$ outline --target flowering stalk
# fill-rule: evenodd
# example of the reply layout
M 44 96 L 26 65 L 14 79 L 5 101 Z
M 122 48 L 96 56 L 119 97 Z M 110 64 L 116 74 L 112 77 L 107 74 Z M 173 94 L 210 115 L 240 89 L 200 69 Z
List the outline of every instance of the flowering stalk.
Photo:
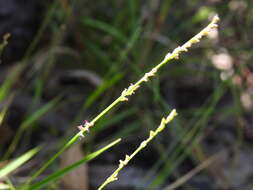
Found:
M 80 131 L 73 137 L 47 162 L 32 176 L 31 181 L 34 179 L 48 167 L 58 156 L 79 139 L 79 137 L 84 137 L 84 135 L 88 133 L 90 128 L 94 126 L 96 122 L 120 102 L 127 101 L 129 96 L 133 95 L 138 88 L 139 88 L 141 84 L 148 81 L 151 77 L 155 75 L 158 70 L 172 59 L 178 59 L 180 54 L 183 52 L 187 52 L 190 47 L 194 44 L 199 42 L 201 38 L 207 35 L 213 29 L 218 27 L 217 23 L 219 20 L 219 16 L 215 15 L 209 25 L 207 26 L 196 35 L 188 41 L 185 44 L 174 49 L 172 53 L 167 53 L 163 60 L 149 72 L 147 73 L 140 79 L 135 83 L 130 85 L 127 89 L 124 89 L 119 97 L 106 108 L 99 114 L 90 122 L 86 121 L 84 125 L 79 126 Z
M 154 76 L 159 69 L 161 67 L 173 59 L 179 59 L 179 55 L 183 52 L 187 52 L 190 47 L 194 44 L 199 42 L 201 38 L 208 35 L 211 30 L 218 27 L 217 23 L 219 19 L 218 15 L 215 15 L 212 20 L 211 23 L 183 45 L 178 47 L 174 49 L 172 53 L 167 53 L 162 62 L 156 66 L 149 72 L 147 73 L 140 79 L 134 84 L 132 84 L 127 88 L 123 90 L 120 97 L 119 97 L 104 110 L 98 115 L 90 122 L 86 122 L 86 123 L 79 133 L 80 136 L 83 136 L 84 133 L 89 131 L 89 130 L 95 123 L 98 120 L 116 105 L 120 102 L 124 101 L 128 101 L 128 97 L 134 94 L 135 92 L 140 86 L 143 82 L 145 82 L 149 81 L 150 77 Z
M 177 114 L 176 110 L 174 108 L 169 115 L 168 114 L 167 118 L 162 118 L 161 122 L 157 129 L 154 131 L 151 130 L 148 138 L 142 142 L 139 146 L 130 156 L 128 155 L 126 155 L 124 160 L 122 161 L 123 160 L 118 161 L 120 162 L 118 168 L 114 171 L 112 175 L 106 179 L 104 183 L 98 188 L 98 190 L 102 190 L 106 185 L 112 182 L 117 180 L 118 173 L 124 168 L 134 156 L 147 146 L 147 144 L 165 128 L 166 124 L 167 124 L 172 121 Z

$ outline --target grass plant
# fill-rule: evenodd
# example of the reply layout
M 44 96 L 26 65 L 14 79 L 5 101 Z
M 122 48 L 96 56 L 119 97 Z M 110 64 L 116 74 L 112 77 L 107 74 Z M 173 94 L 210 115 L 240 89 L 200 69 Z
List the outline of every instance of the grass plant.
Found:
M 100 120 L 117 105 L 128 100 L 140 87 L 143 83 L 147 82 L 156 75 L 159 69 L 174 59 L 178 59 L 182 52 L 187 52 L 192 45 L 199 42 L 201 38 L 208 35 L 211 30 L 217 27 L 217 22 L 219 21 L 219 17 L 215 15 L 209 25 L 207 26 L 196 35 L 184 44 L 174 49 L 171 53 L 167 53 L 163 60 L 159 64 L 155 66 L 148 72 L 143 75 L 139 80 L 122 91 L 119 97 L 116 99 L 107 107 L 90 121 L 86 121 L 84 125 L 79 126 L 80 131 L 77 133 L 69 140 L 46 162 L 39 168 L 21 188 L 23 190 L 37 190 L 55 181 L 64 175 L 68 173 L 80 165 L 96 157 L 109 148 L 116 144 L 121 140 L 117 140 L 107 146 L 88 156 L 68 167 L 55 172 L 39 182 L 33 183 L 34 180 L 67 149 L 81 138 L 85 137 L 89 132 L 97 123 Z M 119 43 L 127 44 L 120 55 L 119 62 L 123 62 L 127 57 L 128 53 L 141 34 L 141 29 L 135 23 L 136 15 L 132 12 L 132 17 L 131 26 L 136 29 L 132 34 L 131 40 L 129 42 L 125 35 L 113 27 L 95 19 L 86 19 L 84 24 L 103 30 L 116 38 L 120 41 Z M 176 115 L 176 111 L 174 109 L 166 119 L 163 118 L 159 127 L 155 131 L 151 131 L 148 139 L 142 142 L 138 148 L 129 156 L 127 155 L 124 161 L 120 161 L 120 165 L 115 171 L 98 189 L 101 190 L 108 184 L 116 180 L 118 174 L 138 152 L 142 150 L 156 135 L 164 129 L 165 125 L 173 119 Z M 26 120 L 22 123 L 20 130 L 17 134 L 17 136 L 11 145 L 9 151 L 6 152 L 5 158 L 9 158 L 19 141 L 24 130 L 31 126 L 31 124 L 54 106 L 57 100 L 53 100 L 44 106 L 38 111 L 33 114 Z M 105 83 L 95 91 L 83 105 L 83 109 L 89 108 L 106 89 L 111 86 L 119 80 L 123 78 L 123 74 L 117 74 L 117 70 L 121 67 L 116 64 L 106 78 Z M 9 93 L 9 90 L 16 78 L 23 68 L 17 67 L 17 71 L 13 72 L 13 76 L 2 85 L 0 92 L 0 100 L 3 101 Z M 56 5 L 54 3 L 49 11 L 48 16 L 42 28 L 39 33 L 39 37 L 42 34 L 52 15 Z M 167 174 L 153 182 L 153 188 L 160 184 L 160 182 L 166 178 Z M 37 37 L 28 52 L 30 54 L 34 47 L 39 42 Z M 133 12 L 135 8 L 133 0 L 128 4 Z M 164 10 L 162 14 L 166 15 L 166 11 L 170 6 L 169 2 Z M 183 147 L 174 155 L 176 156 L 180 155 L 180 152 L 185 148 Z M 191 138 L 195 134 L 193 130 L 192 135 L 187 138 L 189 143 Z M 213 107 L 207 111 L 206 114 L 207 118 Z M 206 122 L 205 116 L 199 123 Z M 160 20 L 164 20 L 164 16 L 162 16 Z M 8 175 L 4 173 L 1 177 Z M 21 161 L 20 164 L 14 167 L 22 165 Z M 7 167 L 11 168 L 12 164 Z M 99 50 L 95 49 L 99 54 Z M 196 130 L 200 130 L 197 127 Z M 35 152 L 37 153 L 37 148 Z
M 199 42 L 202 37 L 208 35 L 209 33 L 212 29 L 217 27 L 217 22 L 219 21 L 219 17 L 217 15 L 213 17 L 213 18 L 209 25 L 202 30 L 196 35 L 188 41 L 185 44 L 174 49 L 172 53 L 167 53 L 162 62 L 155 66 L 152 70 L 148 72 L 140 79 L 135 83 L 130 85 L 129 87 L 123 90 L 120 96 L 107 107 L 100 113 L 91 121 L 90 122 L 86 121 L 85 125 L 78 128 L 82 129 L 68 141 L 56 154 L 52 157 L 38 170 L 32 176 L 29 182 L 30 183 L 31 182 L 37 177 L 62 153 L 73 144 L 81 137 L 84 137 L 90 130 L 100 118 L 101 118 L 113 108 L 118 104 L 120 103 L 128 100 L 128 97 L 132 96 L 142 83 L 146 82 L 152 77 L 156 74 L 159 69 L 173 59 L 178 59 L 180 54 L 183 52 L 187 52 L 190 47 L 194 44 Z

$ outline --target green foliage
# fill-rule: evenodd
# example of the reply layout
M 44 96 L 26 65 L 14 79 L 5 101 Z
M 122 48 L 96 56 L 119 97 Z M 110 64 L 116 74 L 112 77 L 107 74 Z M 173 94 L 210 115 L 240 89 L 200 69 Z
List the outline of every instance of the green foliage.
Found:
M 4 167 L 0 169 L 0 179 L 6 177 L 12 172 L 16 169 L 20 167 L 21 166 L 35 155 L 41 148 L 37 147 L 38 148 L 35 148 L 22 155 L 9 163 Z
M 26 130 L 33 126 L 34 123 L 51 109 L 54 108 L 54 107 L 59 100 L 58 98 L 51 101 L 27 117 L 28 118 L 24 120 L 14 137 L 13 140 L 8 149 L 3 157 L 3 160 L 7 159 L 13 152 L 16 148 L 16 147 L 19 142 L 21 137 L 25 130 Z
M 136 83 L 132 84 L 127 88 L 123 90 L 120 96 L 89 122 L 86 122 L 79 132 L 69 140 L 46 162 L 35 172 L 22 188 L 25 189 L 39 189 L 55 181 L 64 175 L 65 175 L 80 165 L 96 157 L 104 151 L 116 144 L 119 140 L 116 141 L 94 153 L 87 156 L 81 160 L 61 170 L 55 172 L 39 182 L 32 184 L 35 179 L 67 149 L 76 142 L 80 137 L 84 137 L 97 123 L 100 120 L 117 105 L 128 100 L 129 97 L 135 94 L 136 90 L 139 89 L 142 84 L 148 81 L 157 74 L 158 70 L 173 59 L 178 59 L 180 54 L 183 52 L 187 52 L 192 45 L 199 42 L 202 37 L 207 35 L 212 29 L 217 27 L 217 23 L 219 19 L 216 15 L 210 24 L 196 35 L 184 44 L 176 48 L 171 53 L 167 53 L 163 60 L 140 78 Z M 134 9 L 134 4 L 132 0 L 129 4 L 132 17 L 132 25 L 135 29 L 132 34 L 129 42 L 128 39 L 118 28 L 96 19 L 92 19 L 87 17 L 83 18 L 83 24 L 87 26 L 95 28 L 108 34 L 119 41 L 119 42 L 115 47 L 126 44 L 126 45 L 121 52 L 117 61 L 122 62 L 127 61 L 127 56 L 141 34 L 141 29 L 135 21 L 136 17 L 135 14 L 136 6 Z M 45 105 L 37 111 L 27 117 L 22 123 L 14 139 L 4 157 L 4 159 L 8 158 L 15 149 L 22 135 L 26 130 L 30 130 L 33 124 L 43 115 L 55 106 L 59 99 L 55 99 Z M 109 72 L 105 78 L 105 82 L 95 90 L 85 102 L 82 107 L 82 110 L 86 109 L 92 105 L 104 91 L 113 85 L 124 76 L 119 71 L 121 67 L 119 64 L 111 67 Z M 160 125 L 156 131 L 151 131 L 148 139 L 142 142 L 140 146 L 130 156 L 126 156 L 126 160 L 120 162 L 119 168 L 112 174 L 112 178 L 108 178 L 105 183 L 101 185 L 100 190 L 109 183 L 115 180 L 118 173 L 139 151 L 146 147 L 146 146 L 158 133 L 164 129 L 165 125 L 177 115 L 174 109 L 167 118 L 162 120 Z M 23 68 L 22 66 L 16 72 L 12 72 L 13 76 L 9 77 L 1 88 L 0 95 L 2 101 L 8 94 L 13 84 L 17 79 Z M 129 115 L 130 110 L 122 114 L 110 121 L 111 124 L 120 121 L 126 117 L 123 115 Z M 8 173 L 20 166 L 24 161 L 24 159 L 13 167 L 9 167 Z M 44 84 L 40 83 L 36 91 L 38 95 L 42 92 Z M 205 15 L 206 9 L 204 13 L 200 13 L 195 19 L 202 19 Z M 48 18 L 52 17 L 53 11 L 48 12 Z M 133 69 L 138 73 L 141 72 L 133 65 Z M 37 42 L 36 39 L 32 45 L 32 50 Z M 100 54 L 99 47 L 96 47 L 97 54 Z M 56 4 L 53 4 L 51 10 L 54 10 Z M 46 19 L 44 23 L 48 24 L 48 19 Z M 51 65 L 54 61 L 53 56 L 51 61 Z M 45 76 L 49 76 L 47 70 Z M 103 130 L 106 125 L 107 124 L 103 124 Z M 53 43 L 58 44 L 57 40 Z M 35 97 L 38 99 L 39 95 Z M 43 31 L 44 27 L 40 30 Z
M 169 145 L 154 141 L 154 148 L 158 153 L 158 160 L 143 177 L 143 184 L 151 184 L 145 189 L 156 189 L 163 184 L 170 177 L 178 178 L 180 174 L 177 169 L 187 157 L 197 164 L 201 160 L 197 152 L 204 154 L 205 150 L 199 142 L 205 135 L 205 131 L 214 121 L 213 116 L 219 115 L 219 119 L 224 121 L 231 117 L 241 117 L 244 112 L 241 107 L 239 91 L 244 91 L 236 87 L 230 79 L 221 83 L 219 72 L 211 67 L 207 60 L 215 53 L 220 51 L 220 45 L 216 44 L 214 40 L 203 41 L 199 46 L 189 52 L 190 56 L 180 58 L 180 64 L 173 64 L 157 74 L 159 69 L 173 59 L 177 59 L 182 52 L 186 51 L 192 44 L 197 42 L 208 30 L 202 31 L 187 43 L 177 48 L 177 43 L 188 39 L 213 13 L 219 11 L 225 20 L 221 35 L 225 36 L 222 42 L 226 43 L 239 33 L 240 43 L 229 47 L 236 57 L 240 57 L 240 53 L 245 53 L 244 58 L 250 62 L 250 52 L 243 49 L 250 49 L 250 42 L 243 32 L 232 29 L 228 26 L 234 16 L 237 23 L 241 23 L 236 12 L 224 15 L 229 6 L 224 4 L 216 7 L 210 3 L 199 1 L 184 2 L 187 9 L 181 12 L 182 2 L 170 0 L 162 1 L 158 4 L 147 1 L 143 7 L 140 1 L 131 0 L 127 1 L 102 1 L 98 3 L 76 1 L 65 1 L 53 2 L 45 14 L 45 18 L 21 64 L 14 68 L 0 88 L 0 101 L 3 102 L 10 99 L 20 91 L 28 92 L 33 94 L 33 103 L 39 101 L 48 90 L 47 86 L 53 78 L 55 68 L 75 68 L 93 71 L 102 79 L 102 84 L 91 88 L 83 84 L 79 87 L 87 90 L 86 94 L 79 93 L 72 99 L 46 100 L 50 103 L 43 106 L 37 111 L 31 114 L 27 114 L 21 123 L 21 127 L 12 143 L 16 144 L 11 152 L 16 151 L 18 142 L 23 141 L 22 134 L 37 132 L 36 124 L 43 115 L 58 105 L 64 104 L 68 105 L 69 101 L 80 101 L 80 108 L 72 111 L 74 116 L 71 126 L 102 110 L 96 117 L 84 126 L 83 130 L 78 133 L 68 140 L 69 134 L 58 138 L 58 142 L 66 142 L 56 154 L 35 171 L 26 185 L 31 189 L 44 187 L 53 182 L 90 159 L 86 157 L 81 161 L 62 170 L 56 169 L 56 171 L 40 181 L 32 184 L 60 155 L 83 135 L 89 147 L 103 143 L 116 137 L 125 137 L 145 131 L 149 131 L 157 122 L 158 118 L 174 106 L 165 96 L 163 90 L 173 89 L 171 93 L 174 96 L 184 97 L 189 104 L 193 103 L 193 107 L 178 106 L 177 110 L 181 114 L 176 119 L 175 125 L 169 133 L 171 141 Z M 200 105 L 194 103 L 194 98 L 179 91 L 174 95 L 173 91 L 184 88 L 181 82 L 194 83 L 196 79 L 210 81 L 205 87 L 209 86 L 213 90 L 208 92 Z M 32 66 L 40 62 L 37 53 L 46 60 L 35 77 L 35 86 L 32 85 L 21 90 L 13 87 L 21 79 L 20 75 L 27 65 Z M 153 75 L 157 75 L 152 82 L 147 83 L 147 88 L 141 88 L 139 94 L 129 100 L 129 108 L 115 108 L 115 106 L 127 100 L 145 82 Z M 74 53 L 79 55 L 77 59 L 70 56 L 65 60 L 65 54 L 57 57 L 53 50 L 70 45 Z M 232 99 L 237 103 L 221 108 L 218 103 L 228 94 L 232 94 Z M 241 31 L 251 29 L 252 21 L 250 11 L 245 12 L 245 21 L 248 27 L 241 27 Z M 126 84 L 136 80 L 137 77 L 141 79 L 131 85 L 121 93 L 120 97 L 107 107 L 112 100 Z M 4 119 L 8 116 L 8 104 L 0 113 L 0 124 L 5 123 Z M 57 95 L 74 94 L 71 88 L 67 89 L 63 86 Z M 161 51 L 167 55 L 152 71 L 153 63 L 161 61 Z M 241 69 L 235 69 L 235 73 L 240 75 L 246 64 L 239 64 Z M 107 134 L 110 128 L 120 126 L 114 134 Z M 238 136 L 234 143 L 242 142 L 243 138 Z M 41 52 L 40 46 L 41 40 L 46 49 Z M 206 46 L 214 46 L 214 50 L 207 50 Z M 143 71 L 152 70 L 150 71 L 142 78 Z M 105 133 L 106 137 L 99 139 L 99 135 Z M 167 49 L 176 49 L 168 54 Z M 203 89 L 196 83 L 197 89 Z M 180 104 L 182 99 L 175 101 Z M 215 129 L 216 123 L 210 128 Z M 11 156 L 10 151 L 6 158 Z M 109 117 L 104 116 L 110 112 Z
M 57 171 L 52 174 L 48 176 L 44 179 L 43 180 L 32 185 L 27 187 L 27 184 L 22 187 L 22 189 L 26 189 L 35 190 L 40 189 L 49 184 L 54 182 L 63 176 L 72 171 L 79 166 L 95 158 L 108 149 L 120 142 L 121 139 L 118 139 L 113 142 L 95 152 L 85 156 L 84 158 L 62 169 Z
M 87 121 L 80 131 L 79 133 L 78 133 L 69 140 L 59 151 L 44 164 L 42 168 L 41 168 L 33 175 L 32 179 L 36 178 L 39 174 L 43 172 L 57 157 L 73 144 L 77 141 L 79 137 L 84 137 L 84 133 L 86 135 L 90 130 L 90 128 L 94 126 L 98 120 L 104 116 L 106 114 L 113 108 L 118 104 L 125 101 L 128 101 L 128 97 L 132 96 L 142 83 L 147 82 L 150 78 L 154 76 L 160 67 L 164 66 L 169 61 L 172 59 L 178 59 L 181 52 L 186 51 L 192 46 L 192 44 L 199 42 L 202 37 L 208 34 L 211 30 L 212 29 L 217 27 L 217 24 L 216 24 L 219 20 L 218 16 L 215 16 L 210 24 L 196 35 L 187 42 L 182 46 L 175 49 L 172 53 L 168 53 L 160 64 L 151 69 L 151 71 L 147 73 L 139 80 L 134 84 L 131 84 L 127 89 L 123 90 L 120 96 L 113 102 L 100 113 L 90 122 Z M 154 137 L 152 136 L 151 140 Z M 137 153 L 140 150 L 138 149 Z M 143 147 L 139 148 L 142 149 Z

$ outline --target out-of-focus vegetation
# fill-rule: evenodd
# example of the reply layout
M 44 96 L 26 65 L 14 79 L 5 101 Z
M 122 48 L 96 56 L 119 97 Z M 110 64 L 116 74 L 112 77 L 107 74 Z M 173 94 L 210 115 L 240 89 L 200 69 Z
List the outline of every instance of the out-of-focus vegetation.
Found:
M 176 187 L 175 182 L 183 189 L 252 189 L 253 157 L 251 153 L 253 136 L 252 122 L 253 87 L 252 45 L 253 37 L 253 5 L 251 0 L 214 0 L 200 1 L 148 0 L 144 1 L 130 0 L 126 1 L 120 0 L 95 1 L 81 0 L 67 0 L 19 2 L 12 0 L 0 6 L 0 32 L 3 42 L 0 48 L 1 55 L 0 76 L 0 153 L 1 157 L 0 172 L 5 170 L 8 162 L 12 163 L 30 153 L 6 179 L 0 179 L 0 185 L 7 185 L 11 189 L 19 189 L 19 185 L 26 183 L 69 138 L 79 130 L 75 127 L 85 120 L 89 120 L 99 113 L 120 94 L 123 89 L 159 63 L 165 54 L 182 44 L 198 32 L 217 12 L 221 19 L 220 28 L 212 32 L 209 36 L 177 61 L 163 69 L 157 77 L 136 93 L 134 98 L 130 98 L 128 103 L 114 108 L 110 113 L 100 120 L 84 140 L 79 142 L 78 147 L 67 152 L 44 172 L 36 178 L 35 182 L 50 178 L 53 172 L 58 172 L 55 178 L 61 175 L 62 169 L 87 155 L 119 137 L 123 138 L 122 143 L 105 152 L 76 172 L 48 186 L 47 189 L 74 189 L 73 184 L 78 185 L 79 189 L 96 189 L 117 166 L 119 160 L 126 154 L 132 152 L 145 137 L 149 130 L 154 129 L 161 117 L 172 108 L 176 108 L 179 115 L 174 123 L 130 164 L 122 173 L 116 183 L 108 185 L 108 189 L 172 189 Z M 210 163 L 204 162 L 210 157 L 214 158 Z M 38 153 L 35 147 L 43 145 Z M 82 163 L 94 158 L 88 156 Z

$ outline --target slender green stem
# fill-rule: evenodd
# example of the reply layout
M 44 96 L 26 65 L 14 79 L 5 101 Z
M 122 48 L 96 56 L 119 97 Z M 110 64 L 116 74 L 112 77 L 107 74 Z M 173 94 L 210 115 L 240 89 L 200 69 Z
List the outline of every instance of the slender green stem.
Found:
M 164 129 L 166 125 L 167 124 L 173 120 L 177 114 L 176 110 L 175 109 L 171 111 L 171 113 L 166 117 L 168 118 L 162 118 L 161 122 L 157 129 L 154 131 L 151 130 L 148 138 L 142 142 L 139 146 L 130 156 L 128 155 L 126 155 L 125 160 L 121 161 L 123 160 L 118 161 L 120 162 L 119 167 L 115 170 L 111 176 L 107 178 L 105 182 L 98 188 L 98 190 L 102 190 L 106 185 L 112 182 L 117 180 L 118 173 L 128 164 L 130 160 L 134 158 L 134 156 L 140 152 L 140 151 L 146 147 L 148 143 Z
M 188 41 L 185 44 L 174 49 L 172 53 L 167 53 L 167 54 L 164 58 L 161 63 L 154 67 L 151 71 L 147 73 L 140 79 L 134 84 L 131 84 L 128 88 L 123 90 L 120 96 L 99 114 L 90 122 L 86 122 L 84 127 L 81 127 L 81 130 L 68 142 L 49 160 L 33 175 L 29 181 L 30 182 L 33 180 L 49 166 L 57 157 L 74 143 L 78 140 L 79 137 L 82 137 L 89 132 L 89 129 L 94 126 L 96 122 L 120 102 L 127 101 L 129 96 L 133 95 L 138 88 L 139 88 L 141 84 L 148 81 L 151 77 L 155 75 L 158 70 L 172 59 L 178 59 L 180 54 L 183 52 L 187 52 L 190 47 L 194 44 L 199 42 L 201 38 L 209 34 L 209 33 L 212 29 L 217 27 L 217 23 L 219 20 L 219 18 L 216 14 L 212 20 L 209 25 L 202 30 L 196 35 Z

